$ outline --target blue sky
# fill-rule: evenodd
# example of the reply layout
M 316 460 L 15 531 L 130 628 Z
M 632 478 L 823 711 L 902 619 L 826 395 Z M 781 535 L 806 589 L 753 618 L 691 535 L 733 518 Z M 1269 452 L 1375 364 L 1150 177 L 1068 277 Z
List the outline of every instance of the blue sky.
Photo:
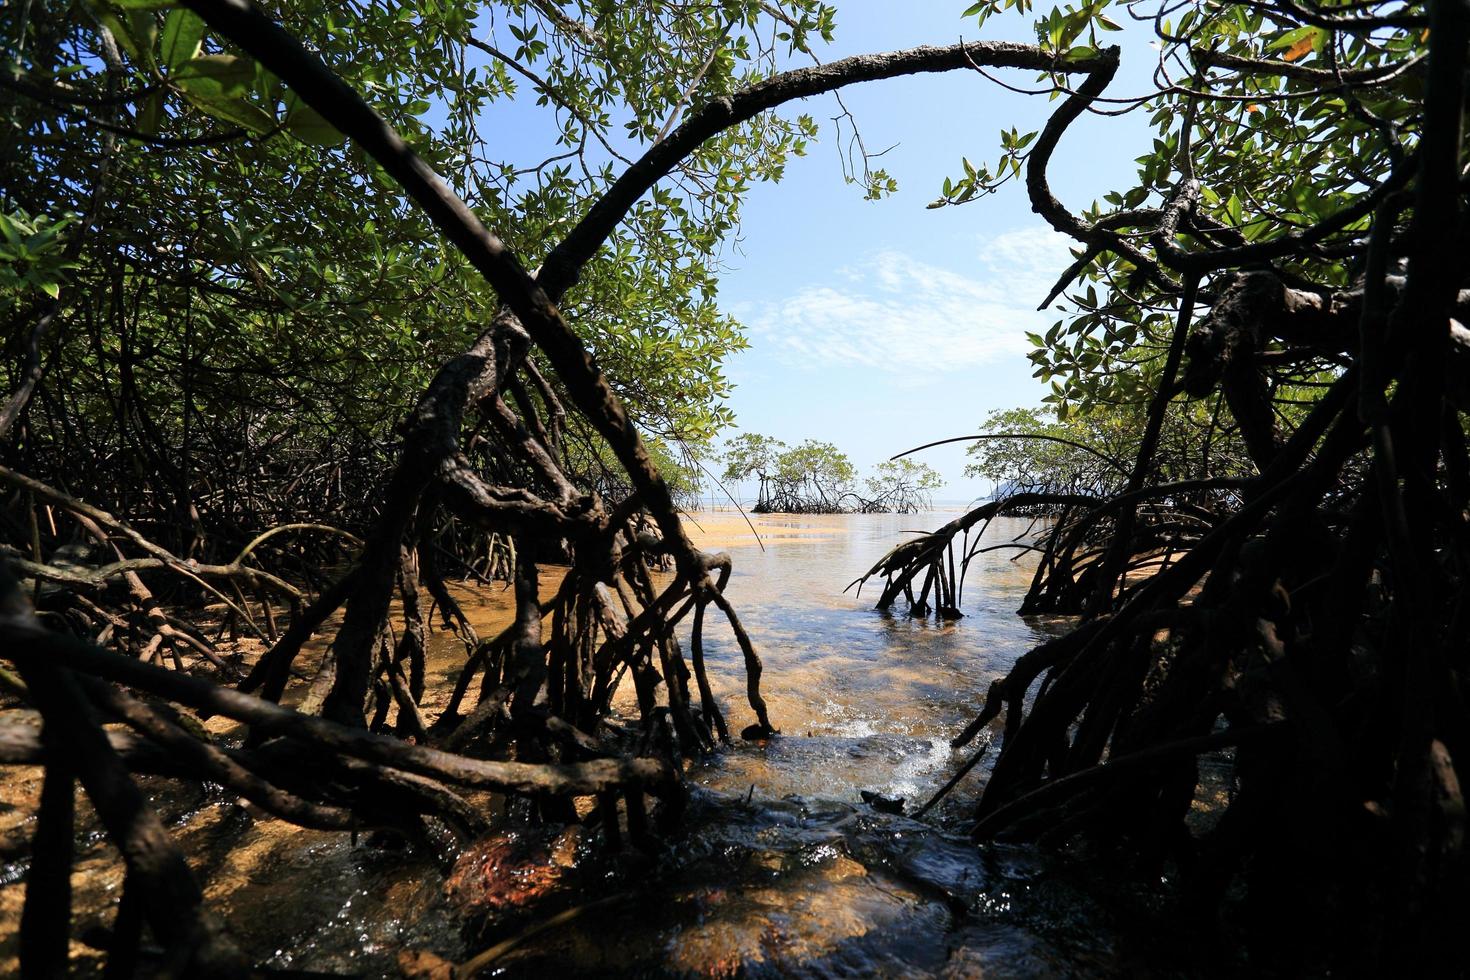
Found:
M 755 186 L 744 213 L 740 246 L 728 259 L 720 290 L 722 306 L 749 326 L 751 346 L 728 363 L 740 429 L 771 435 L 792 443 L 809 437 L 834 442 L 862 468 L 921 443 L 972 432 L 990 410 L 1038 404 L 1046 389 L 1031 374 L 1024 331 L 1045 331 L 1060 315 L 1034 309 L 1070 258 L 1065 242 L 1032 213 L 1020 182 L 966 206 L 928 210 L 945 177 L 961 173 L 960 159 L 995 161 L 1001 128 L 1039 129 L 1056 103 L 1008 92 L 972 72 L 888 80 L 849 88 L 842 95 L 872 149 L 898 144 L 879 162 L 899 180 L 900 192 L 880 202 L 865 202 L 858 187 L 844 185 L 831 118 L 839 111 L 831 95 L 799 104 L 825 127 L 807 157 L 792 161 L 781 184 Z M 993 18 L 982 31 L 960 15 L 966 3 L 839 1 L 836 43 L 823 57 L 976 39 L 1028 40 L 1028 20 Z M 1054 162 L 1051 181 L 1059 199 L 1076 210 L 1111 190 L 1132 187 L 1136 158 L 1148 148 L 1152 137 L 1142 116 L 1107 119 L 1084 117 L 1066 134 Z M 981 482 L 963 478 L 965 446 L 931 449 L 915 457 L 939 469 L 949 482 L 941 498 L 965 499 L 989 490 Z M 1151 67 L 1147 41 L 1131 29 L 1124 34 L 1124 65 L 1114 90 L 1140 92 Z M 1001 76 L 1014 85 L 1030 86 L 1034 73 L 1014 71 Z
M 720 290 L 721 307 L 747 325 L 751 347 L 727 362 L 740 431 L 760 432 L 793 444 L 809 437 L 835 443 L 863 470 L 891 455 L 933 440 L 972 433 L 990 410 L 1038 404 L 1047 390 L 1031 375 L 1025 331 L 1043 332 L 1062 314 L 1034 309 L 1071 258 L 1065 241 L 1031 213 L 1021 181 L 965 206 L 928 210 L 946 177 L 961 174 L 961 160 L 997 162 L 1001 129 L 1039 130 L 1057 102 L 1007 91 L 972 71 L 902 78 L 848 87 L 841 93 L 871 150 L 893 146 L 878 162 L 899 181 L 899 192 L 879 202 L 865 201 L 860 187 L 845 184 L 832 119 L 840 110 L 832 94 L 786 105 L 784 114 L 809 113 L 823 129 L 805 158 L 792 158 L 781 183 L 755 185 L 744 210 L 739 240 L 726 255 Z M 997 15 L 983 27 L 961 16 L 968 0 L 839 0 L 835 42 L 819 52 L 824 62 L 854 54 L 965 40 L 1034 41 L 1030 16 Z M 1051 167 L 1053 191 L 1075 211 L 1112 190 L 1133 187 L 1135 163 L 1153 139 L 1142 113 L 1119 118 L 1082 117 L 1067 133 Z M 513 155 L 530 159 L 554 134 L 551 114 L 524 97 L 497 103 L 487 118 L 488 132 L 504 134 Z M 1119 11 L 1128 29 L 1101 39 L 1124 45 L 1123 65 L 1108 95 L 1146 92 L 1154 58 L 1151 27 L 1134 25 Z M 965 444 L 927 450 L 916 458 L 937 468 L 949 482 L 940 499 L 968 500 L 991 489 L 964 476 Z M 995 75 L 1022 88 L 1036 87 L 1036 73 L 1000 70 Z

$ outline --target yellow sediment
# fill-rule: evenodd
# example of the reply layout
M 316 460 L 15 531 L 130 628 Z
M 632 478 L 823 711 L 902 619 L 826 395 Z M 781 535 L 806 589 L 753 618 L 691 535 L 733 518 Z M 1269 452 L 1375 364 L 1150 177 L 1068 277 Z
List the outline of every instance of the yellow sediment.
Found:
M 845 515 L 742 514 L 736 511 L 702 511 L 684 515 L 685 527 L 694 544 L 702 550 L 710 551 L 806 539 L 840 536 L 850 533 Z

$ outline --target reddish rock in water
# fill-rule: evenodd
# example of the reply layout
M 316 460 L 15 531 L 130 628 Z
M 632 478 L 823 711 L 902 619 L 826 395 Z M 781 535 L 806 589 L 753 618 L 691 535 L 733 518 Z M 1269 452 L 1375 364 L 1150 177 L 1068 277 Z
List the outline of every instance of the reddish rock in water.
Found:
M 486 838 L 469 847 L 456 863 L 445 885 L 446 895 L 464 914 L 490 920 L 518 911 L 541 901 L 569 884 L 567 880 L 577 864 L 578 846 L 585 834 L 581 827 L 573 826 L 554 836 L 539 836 L 529 833 L 505 833 Z

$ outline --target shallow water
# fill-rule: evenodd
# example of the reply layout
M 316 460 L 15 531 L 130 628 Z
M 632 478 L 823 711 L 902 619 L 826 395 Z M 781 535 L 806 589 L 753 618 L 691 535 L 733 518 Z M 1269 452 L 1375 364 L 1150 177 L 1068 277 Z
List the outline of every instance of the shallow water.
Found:
M 1012 559 L 1016 551 L 991 551 L 976 558 L 967 577 L 962 620 L 943 622 L 873 609 L 882 581 L 843 590 L 910 532 L 932 530 L 958 513 L 908 515 L 755 515 L 751 519 L 765 543 L 764 551 L 735 514 L 694 515 L 707 537 L 732 554 L 735 568 L 727 591 L 766 664 L 762 686 L 774 724 L 785 736 L 764 744 L 738 746 L 695 774 L 696 781 L 710 788 L 779 797 L 787 794 L 856 801 L 860 789 L 916 800 L 941 786 L 962 754 L 950 752 L 949 739 L 978 711 L 988 686 L 1021 654 L 1062 627 L 1063 620 L 1015 615 L 1032 575 L 1034 561 Z M 755 719 L 744 699 L 741 661 L 731 635 L 717 626 L 706 628 L 706 654 L 734 732 Z M 1030 521 L 1004 518 L 993 525 L 986 541 L 998 543 L 1028 532 Z
M 842 591 L 909 531 L 929 530 L 956 515 L 752 516 L 764 549 L 737 514 L 696 514 L 690 528 L 703 548 L 731 551 L 735 569 L 727 591 L 765 662 L 763 690 L 779 736 L 765 742 L 738 742 L 688 770 L 694 798 L 680 831 L 651 855 L 611 854 L 581 828 L 503 833 L 469 849 L 449 877 L 426 856 L 256 818 L 230 798 L 155 780 L 145 782 L 205 883 L 208 901 L 254 957 L 274 967 L 364 975 L 396 975 L 399 953 L 416 950 L 458 962 L 509 938 L 518 941 L 488 966 L 486 976 L 818 976 L 885 975 L 1023 977 L 1174 973 L 1156 941 L 1141 941 L 1138 914 L 1164 899 L 1112 886 L 1103 869 L 1017 847 L 973 847 L 959 831 L 985 777 L 988 758 L 924 823 L 875 811 L 861 802 L 862 789 L 905 799 L 910 812 L 947 779 L 964 754 L 950 751 L 948 739 L 978 711 L 988 685 L 1034 644 L 1064 627 L 1064 621 L 1015 616 L 1033 566 L 1003 550 L 978 557 L 967 578 L 961 621 L 938 623 L 873 610 L 878 589 Z M 39 772 L 13 773 L 1 811 L 0 975 L 14 966 L 13 924 L 18 921 L 28 808 L 39 788 Z M 711 679 L 733 733 L 755 720 L 745 700 L 743 661 L 730 633 L 712 611 L 704 632 Z M 116 895 L 119 866 L 98 836 L 78 861 L 78 934 L 107 925 Z M 447 633 L 430 635 L 430 717 L 463 660 L 463 648 Z M 508 622 L 512 596 L 498 587 L 461 591 L 467 614 L 485 634 Z M 1029 522 L 1000 520 L 988 534 L 995 544 L 1026 533 Z M 76 942 L 77 972 L 96 965 L 99 953 Z
M 503 976 L 956 976 L 1014 977 L 1168 975 L 1171 952 L 1131 938 L 1140 915 L 1160 899 L 1114 886 L 1099 869 L 1025 848 L 971 845 L 959 831 L 985 777 L 988 759 L 924 823 L 875 811 L 860 800 L 862 789 L 905 799 L 910 813 L 941 785 L 972 748 L 952 752 L 948 741 L 978 710 L 990 683 L 1031 646 L 1064 628 L 1064 620 L 1016 616 L 1034 566 L 1007 550 L 981 555 L 970 569 L 961 620 L 942 624 L 874 610 L 878 589 L 843 590 L 908 532 L 930 530 L 957 515 L 751 516 L 764 551 L 737 515 L 696 514 L 696 542 L 731 552 L 736 562 L 728 592 L 765 662 L 763 691 L 780 736 L 763 742 L 738 742 L 688 773 L 699 790 L 684 831 L 649 867 L 632 870 L 592 863 L 566 884 L 560 909 L 610 894 L 624 897 L 537 935 L 495 962 Z M 706 626 L 706 651 L 716 692 L 734 732 L 755 720 L 744 699 L 741 657 L 728 630 Z M 987 544 L 1027 534 L 1028 520 L 995 521 Z M 525 928 L 525 916 L 492 922 L 482 946 Z

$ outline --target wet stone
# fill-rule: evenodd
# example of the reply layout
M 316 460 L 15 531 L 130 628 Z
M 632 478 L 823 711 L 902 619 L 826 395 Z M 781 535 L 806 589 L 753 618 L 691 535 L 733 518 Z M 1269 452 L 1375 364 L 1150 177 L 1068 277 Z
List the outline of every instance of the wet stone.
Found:
M 578 872 L 580 861 L 588 852 L 590 835 L 580 825 L 564 829 L 532 829 L 495 834 L 471 845 L 459 858 L 444 885 L 444 891 L 449 900 L 467 919 L 483 928 L 492 927 L 502 920 L 537 907 L 580 884 Z

